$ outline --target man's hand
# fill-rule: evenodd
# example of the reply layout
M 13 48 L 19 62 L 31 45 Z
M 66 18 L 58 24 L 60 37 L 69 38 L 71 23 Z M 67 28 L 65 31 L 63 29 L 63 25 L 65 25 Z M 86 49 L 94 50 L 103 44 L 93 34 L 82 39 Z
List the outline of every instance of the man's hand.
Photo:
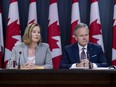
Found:
M 88 59 L 84 59 L 82 60 L 81 61 L 81 62 L 77 64 L 76 63 L 76 67 L 89 67 L 89 60 Z

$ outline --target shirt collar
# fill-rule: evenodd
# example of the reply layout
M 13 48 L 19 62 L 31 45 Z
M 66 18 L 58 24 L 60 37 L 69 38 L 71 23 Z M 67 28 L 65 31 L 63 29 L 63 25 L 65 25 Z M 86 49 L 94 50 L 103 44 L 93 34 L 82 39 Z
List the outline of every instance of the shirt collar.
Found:
M 85 49 L 87 49 L 87 46 L 88 45 L 82 46 L 78 43 L 79 50 L 82 50 L 83 46 Z

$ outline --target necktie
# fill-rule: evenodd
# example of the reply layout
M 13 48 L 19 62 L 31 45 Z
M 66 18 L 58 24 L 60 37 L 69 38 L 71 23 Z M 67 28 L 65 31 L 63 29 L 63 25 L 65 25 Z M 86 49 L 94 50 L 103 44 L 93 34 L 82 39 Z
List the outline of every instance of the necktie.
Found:
M 82 48 L 81 56 L 81 60 L 86 59 L 86 55 L 84 50 L 86 49 L 84 48 Z

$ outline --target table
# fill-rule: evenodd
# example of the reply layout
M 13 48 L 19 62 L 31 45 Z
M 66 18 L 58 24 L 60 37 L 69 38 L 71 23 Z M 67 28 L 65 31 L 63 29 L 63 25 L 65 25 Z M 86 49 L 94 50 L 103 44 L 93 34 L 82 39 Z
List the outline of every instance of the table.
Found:
M 10 70 L 5 69 L 1 69 L 0 72 L 0 87 L 7 87 L 5 86 L 12 87 L 49 87 L 47 86 L 54 87 L 116 87 L 116 71 L 115 69 L 107 70 L 98 70 L 82 69 L 66 69 L 56 70 L 49 69 L 41 70 L 28 70 L 8 69 Z

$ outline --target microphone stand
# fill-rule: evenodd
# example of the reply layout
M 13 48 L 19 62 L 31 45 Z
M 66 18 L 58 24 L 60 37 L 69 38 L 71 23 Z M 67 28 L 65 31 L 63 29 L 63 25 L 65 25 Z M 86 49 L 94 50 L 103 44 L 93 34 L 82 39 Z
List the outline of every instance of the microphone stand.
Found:
M 90 61 L 90 57 L 88 51 L 87 53 L 87 57 L 89 61 L 89 69 L 92 69 L 93 67 Z
M 19 55 L 18 65 L 18 69 L 20 69 L 20 57 L 22 53 L 20 50 Z

